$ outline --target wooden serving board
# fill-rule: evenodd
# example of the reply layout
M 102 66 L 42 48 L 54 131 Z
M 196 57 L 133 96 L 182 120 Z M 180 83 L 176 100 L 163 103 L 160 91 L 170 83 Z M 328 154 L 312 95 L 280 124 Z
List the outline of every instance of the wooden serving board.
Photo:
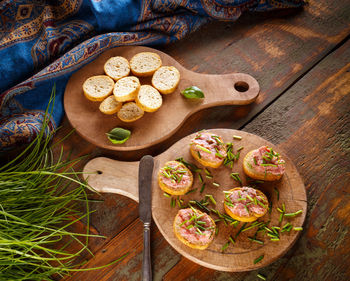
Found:
M 259 92 L 259 84 L 253 77 L 247 74 L 239 73 L 220 75 L 199 74 L 186 69 L 170 56 L 160 51 L 147 47 L 129 46 L 110 49 L 72 75 L 67 84 L 64 96 L 64 105 L 67 116 L 71 124 L 83 138 L 97 146 L 110 150 L 121 151 L 131 151 L 144 149 L 163 141 L 172 136 L 189 116 L 198 111 L 210 107 L 222 105 L 244 105 L 254 102 Z M 145 113 L 141 119 L 131 123 L 122 122 L 116 115 L 105 115 L 99 111 L 99 102 L 93 102 L 86 99 L 83 94 L 82 87 L 85 80 L 91 76 L 104 74 L 103 66 L 110 57 L 117 56 L 122 56 L 130 60 L 134 54 L 145 51 L 151 51 L 160 55 L 163 65 L 174 66 L 180 71 L 181 77 L 180 83 L 174 93 L 163 96 L 163 105 L 159 110 L 153 113 Z M 129 140 L 123 144 L 113 144 L 106 138 L 106 133 L 117 126 L 131 130 L 132 134 Z M 190 100 L 183 97 L 180 92 L 189 86 L 196 86 L 203 90 L 206 98 L 197 100 Z M 141 84 L 151 84 L 151 78 L 140 78 Z
M 153 218 L 160 231 L 168 242 L 181 254 L 187 258 L 203 266 L 217 270 L 235 272 L 253 270 L 267 265 L 283 255 L 295 242 L 300 232 L 294 231 L 282 233 L 280 242 L 271 242 L 267 236 L 258 235 L 258 238 L 264 241 L 264 246 L 250 241 L 246 237 L 254 235 L 256 229 L 243 232 L 238 236 L 234 245 L 230 245 L 224 252 L 221 251 L 222 247 L 228 240 L 229 235 L 234 236 L 244 223 L 240 223 L 237 227 L 227 226 L 222 222 L 218 222 L 219 232 L 210 246 L 205 250 L 195 250 L 184 245 L 174 236 L 172 224 L 179 207 L 171 208 L 170 199 L 163 195 L 163 191 L 158 187 L 157 176 L 158 170 L 168 161 L 183 157 L 187 162 L 195 163 L 198 167 L 203 168 L 200 164 L 195 162 L 189 151 L 189 144 L 195 133 L 180 140 L 163 153 L 155 157 L 155 164 L 153 173 L 152 194 L 152 206 Z M 273 204 L 271 215 L 264 215 L 264 221 L 271 220 L 270 226 L 278 226 L 279 214 L 275 207 L 285 204 L 287 212 L 293 212 L 302 209 L 304 213 L 292 219 L 284 219 L 282 226 L 288 222 L 296 226 L 302 226 L 304 222 L 307 208 L 307 201 L 305 187 L 299 174 L 292 162 L 286 155 L 271 143 L 257 136 L 245 132 L 228 129 L 214 129 L 209 131 L 221 136 L 225 142 L 233 142 L 235 150 L 241 146 L 244 148 L 239 159 L 234 165 L 232 170 L 223 166 L 217 169 L 208 168 L 213 175 L 214 179 L 207 179 L 203 170 L 201 174 L 206 184 L 203 194 L 199 194 L 202 185 L 199 181 L 198 175 L 193 174 L 195 179 L 193 187 L 196 191 L 180 197 L 186 202 L 193 199 L 201 199 L 207 194 L 212 194 L 217 202 L 216 207 L 210 203 L 209 207 L 216 208 L 223 213 L 224 190 L 228 190 L 240 185 L 229 176 L 232 171 L 239 173 L 244 185 L 248 186 L 247 181 L 242 169 L 242 160 L 248 152 L 263 145 L 267 145 L 279 152 L 286 161 L 286 171 L 281 180 L 274 182 L 261 184 L 259 187 Z M 90 185 L 99 192 L 116 193 L 129 197 L 138 202 L 138 162 L 123 162 L 101 157 L 89 161 L 84 168 L 84 175 Z M 264 254 L 264 259 L 255 265 L 252 261 Z M 242 140 L 232 140 L 233 135 L 243 136 Z M 273 189 L 278 188 L 279 194 L 279 201 Z M 213 182 L 219 183 L 221 187 L 214 187 Z M 211 213 L 213 219 L 217 218 L 216 214 Z

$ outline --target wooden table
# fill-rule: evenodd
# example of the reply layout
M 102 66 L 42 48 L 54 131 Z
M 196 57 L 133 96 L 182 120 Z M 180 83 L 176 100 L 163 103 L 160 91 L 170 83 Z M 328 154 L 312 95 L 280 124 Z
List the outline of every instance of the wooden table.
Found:
M 170 55 L 187 68 L 201 73 L 219 73 L 242 72 L 251 74 L 260 82 L 261 92 L 256 102 L 248 106 L 226 106 L 201 111 L 190 118 L 172 139 L 147 151 L 155 156 L 184 136 L 197 130 L 215 128 L 228 128 L 239 129 L 256 134 L 274 143 L 287 152 L 304 180 L 308 198 L 308 213 L 301 237 L 286 255 L 269 266 L 256 271 L 241 273 L 227 273 L 204 268 L 182 257 L 168 244 L 154 225 L 152 234 L 153 280 L 257 280 L 257 273 L 263 274 L 270 280 L 350 280 L 350 180 L 350 159 L 349 155 L 350 139 L 350 44 L 348 37 L 350 30 L 350 1 L 312 1 L 304 10 L 281 16 L 244 16 L 235 23 L 213 23 L 177 43 L 158 48 Z M 82 255 L 79 260 L 88 260 L 84 267 L 93 267 L 109 263 L 127 252 L 128 256 L 121 262 L 101 270 L 75 273 L 63 280 L 94 280 L 98 281 L 127 280 L 140 280 L 142 259 L 142 224 L 138 218 L 138 204 L 120 195 L 104 194 L 100 197 L 92 194 L 92 198 L 102 198 L 103 202 L 90 204 L 96 211 L 91 216 L 91 232 L 105 235 L 105 239 L 90 239 L 90 248 L 96 256 Z M 75 157 L 90 154 L 89 158 L 79 163 L 81 169 L 88 160 L 101 155 L 120 160 L 135 160 L 140 158 L 141 153 L 115 153 L 99 149 L 75 134 L 63 143 L 66 152 Z M 60 139 L 73 129 L 65 119 L 62 127 L 55 138 Z

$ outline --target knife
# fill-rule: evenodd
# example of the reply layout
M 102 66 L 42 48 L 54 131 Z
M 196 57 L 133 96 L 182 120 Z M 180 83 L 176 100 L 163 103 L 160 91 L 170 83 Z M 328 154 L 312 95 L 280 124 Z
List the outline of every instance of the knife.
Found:
M 144 247 L 143 253 L 142 274 L 142 281 L 151 281 L 152 279 L 151 263 L 150 250 L 150 229 L 152 217 L 151 207 L 152 195 L 152 176 L 153 172 L 154 160 L 152 156 L 146 155 L 140 160 L 139 169 L 139 214 L 140 218 L 144 225 L 143 237 Z

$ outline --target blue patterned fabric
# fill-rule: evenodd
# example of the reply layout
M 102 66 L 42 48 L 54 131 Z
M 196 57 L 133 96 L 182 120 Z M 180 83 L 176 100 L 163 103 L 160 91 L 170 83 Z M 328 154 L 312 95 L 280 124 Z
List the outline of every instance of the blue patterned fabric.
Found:
M 92 0 L 88 1 L 78 0 L 2 0 L 0 4 L 0 143 L 0 151 L 8 150 L 20 144 L 29 143 L 40 129 L 44 111 L 47 106 L 53 85 L 56 84 L 56 99 L 50 126 L 53 130 L 59 124 L 64 114 L 63 105 L 63 95 L 67 81 L 72 73 L 107 49 L 124 45 L 156 45 L 165 44 L 178 40 L 211 20 L 235 21 L 245 10 L 257 12 L 283 8 L 294 8 L 304 5 L 304 0 L 143 0 Z

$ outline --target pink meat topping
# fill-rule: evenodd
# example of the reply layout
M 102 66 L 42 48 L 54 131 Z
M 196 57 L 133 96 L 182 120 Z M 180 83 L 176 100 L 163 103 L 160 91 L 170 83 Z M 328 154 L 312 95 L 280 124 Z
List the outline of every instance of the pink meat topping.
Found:
M 159 173 L 160 177 L 164 184 L 165 184 L 173 189 L 181 189 L 187 186 L 190 182 L 192 177 L 189 170 L 181 163 L 180 163 L 176 161 L 172 161 L 167 163 L 167 165 L 160 169 Z
M 192 244 L 202 245 L 207 244 L 213 240 L 213 234 L 215 230 L 215 226 L 213 222 L 210 218 L 208 214 L 204 213 L 196 213 L 190 208 L 186 209 L 182 209 L 178 212 L 178 216 L 176 218 L 175 223 L 177 230 L 181 236 Z M 201 225 L 201 228 L 198 228 L 197 225 Z
M 282 158 L 281 160 L 279 153 L 276 153 L 273 149 L 266 146 L 263 146 L 258 149 L 254 150 L 252 153 L 253 160 L 251 164 L 253 168 L 254 169 L 258 172 L 263 173 L 268 173 L 276 175 L 282 175 L 285 171 L 285 162 Z
M 264 197 L 258 194 L 254 188 L 247 187 L 243 187 L 240 189 L 234 190 L 231 192 L 226 194 L 225 204 L 230 210 L 234 214 L 240 217 L 246 217 L 250 216 L 254 214 L 262 215 L 268 207 L 268 203 Z
M 203 160 L 209 161 L 211 162 L 220 161 L 226 157 L 226 148 L 221 138 L 221 137 L 211 133 L 201 132 L 203 133 L 198 133 L 191 141 L 191 148 L 198 153 Z

